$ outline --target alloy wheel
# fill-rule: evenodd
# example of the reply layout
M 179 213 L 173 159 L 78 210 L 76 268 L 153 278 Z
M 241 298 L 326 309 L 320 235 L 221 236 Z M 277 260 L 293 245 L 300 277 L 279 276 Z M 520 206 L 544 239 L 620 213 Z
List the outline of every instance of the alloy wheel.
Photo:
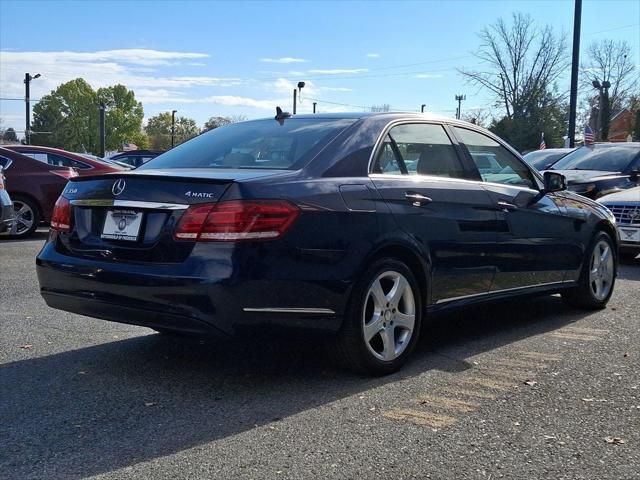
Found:
M 416 304 L 410 282 L 401 274 L 394 271 L 386 271 L 378 276 L 371 284 L 366 295 L 362 321 L 364 339 L 368 349 L 378 360 L 391 361 L 397 358 L 405 351 L 411 340 L 415 326 L 416 310 Z
M 591 290 L 595 298 L 599 300 L 605 299 L 609 294 L 613 284 L 614 276 L 614 259 L 610 244 L 604 240 L 600 240 L 595 246 L 591 257 L 589 275 L 589 282 Z
M 14 216 L 14 221 L 10 231 L 10 235 L 17 236 L 24 235 L 32 228 L 35 221 L 35 213 L 27 203 L 19 200 L 13 200 Z

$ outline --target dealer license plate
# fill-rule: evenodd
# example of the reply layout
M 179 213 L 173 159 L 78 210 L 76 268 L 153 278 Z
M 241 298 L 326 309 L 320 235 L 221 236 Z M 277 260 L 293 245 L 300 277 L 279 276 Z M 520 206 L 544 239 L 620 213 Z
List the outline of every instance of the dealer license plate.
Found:
M 640 243 L 640 228 L 636 228 L 622 227 L 620 226 L 618 227 L 621 240 L 623 243 L 632 242 L 636 242 Z
M 107 210 L 103 231 L 101 237 L 107 239 L 131 241 L 136 241 L 138 238 L 143 213 L 130 210 Z

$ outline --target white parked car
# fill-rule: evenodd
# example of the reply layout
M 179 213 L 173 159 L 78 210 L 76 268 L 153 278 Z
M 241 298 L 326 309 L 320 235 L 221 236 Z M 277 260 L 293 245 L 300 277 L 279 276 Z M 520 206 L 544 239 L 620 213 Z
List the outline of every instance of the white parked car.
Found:
M 640 252 L 640 186 L 603 196 L 597 201 L 605 206 L 612 211 L 615 216 L 620 237 L 620 255 L 629 258 L 635 258 Z

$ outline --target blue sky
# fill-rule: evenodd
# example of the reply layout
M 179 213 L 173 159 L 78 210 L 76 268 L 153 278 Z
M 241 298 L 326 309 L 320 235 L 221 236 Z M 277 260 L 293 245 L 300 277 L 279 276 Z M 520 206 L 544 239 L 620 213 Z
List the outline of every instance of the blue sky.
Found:
M 516 1 L 380 2 L 247 2 L 105 1 L 45 2 L 0 0 L 0 98 L 22 98 L 24 71 L 43 75 L 32 83 L 32 98 L 39 98 L 64 81 L 83 76 L 95 88 L 121 82 L 136 92 L 148 116 L 176 108 L 180 115 L 191 116 L 201 125 L 211 115 L 244 115 L 250 118 L 270 116 L 277 104 L 290 111 L 292 86 L 300 80 L 307 81 L 299 111 L 310 111 L 316 98 L 319 111 L 361 110 L 372 105 L 389 104 L 393 109 L 418 110 L 423 102 L 429 111 L 453 117 L 455 107 L 454 94 L 466 94 L 463 110 L 491 107 L 486 93 L 466 84 L 455 68 L 471 68 L 478 63 L 470 54 L 478 47 L 477 32 L 500 17 L 509 17 L 512 12 L 529 13 L 540 23 L 548 23 L 572 36 L 573 1 Z M 606 37 L 631 43 L 636 64 L 640 66 L 640 1 L 583 1 L 582 54 L 591 41 Z M 0 115 L 4 127 L 24 128 L 24 105 L 21 101 L 0 100 Z M 568 73 L 560 82 L 560 88 L 568 88 Z

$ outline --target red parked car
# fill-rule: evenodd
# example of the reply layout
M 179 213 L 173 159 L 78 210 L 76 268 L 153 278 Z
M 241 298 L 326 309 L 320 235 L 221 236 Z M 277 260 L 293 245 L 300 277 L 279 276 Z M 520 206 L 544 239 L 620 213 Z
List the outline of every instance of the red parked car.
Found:
M 54 206 L 58 198 L 64 189 L 68 179 L 79 175 L 73 168 L 62 166 L 50 165 L 6 148 L 0 148 L 0 164 L 3 168 L 3 173 L 6 179 L 6 188 L 12 200 L 15 213 L 15 220 L 9 234 L 14 237 L 26 237 L 32 234 L 41 222 L 49 223 Z
M 126 170 L 126 168 L 101 160 L 96 157 L 90 157 L 56 148 L 42 146 L 22 145 L 8 145 L 6 148 L 30 157 L 53 166 L 61 166 L 74 168 L 80 176 L 100 174 L 114 172 L 121 172 Z

